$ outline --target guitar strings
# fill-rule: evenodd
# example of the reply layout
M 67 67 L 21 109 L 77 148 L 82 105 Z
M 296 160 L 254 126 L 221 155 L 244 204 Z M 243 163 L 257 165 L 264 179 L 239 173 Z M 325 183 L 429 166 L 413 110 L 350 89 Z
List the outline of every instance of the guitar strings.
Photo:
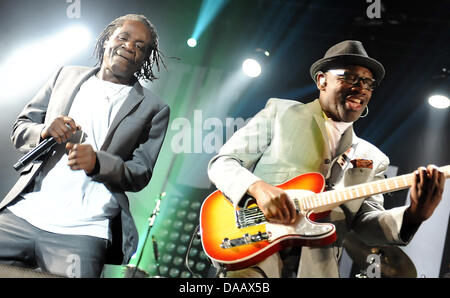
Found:
M 334 196 L 327 192 L 323 192 L 309 196 L 301 197 L 301 203 L 299 199 L 294 199 L 295 206 L 298 211 L 311 209 L 315 207 L 319 207 L 327 203 L 327 199 L 330 200 L 328 196 Z M 267 220 L 261 210 L 257 207 L 249 208 L 238 210 L 238 217 L 241 222 L 247 225 L 256 222 L 261 223 L 261 221 Z M 340 190 L 332 190 L 337 194 L 333 195 L 338 198 L 338 200 L 334 199 L 335 202 L 344 202 L 352 198 L 360 196 L 358 189 L 369 187 L 364 184 L 359 185 Z M 371 189 L 365 190 L 370 193 L 366 196 L 384 192 L 385 185 L 391 186 L 392 183 L 396 183 L 393 178 L 390 179 L 383 179 L 379 181 L 375 181 L 365 184 L 370 184 Z M 402 179 L 406 185 L 412 184 L 413 174 L 408 174 L 394 178 L 399 180 Z M 378 187 L 378 192 L 373 189 Z M 310 206 L 312 207 L 307 207 L 306 201 Z M 344 195 L 344 199 L 340 198 Z M 299 207 L 303 205 L 303 208 Z
M 257 207 L 251 207 L 253 208 L 248 208 L 239 210 L 238 213 L 238 218 L 240 222 L 246 225 L 251 224 L 255 222 L 260 223 L 263 221 L 267 220 L 262 211 Z M 299 201 L 298 199 L 294 199 L 294 204 L 296 208 L 297 211 L 300 211 L 301 208 L 299 206 Z

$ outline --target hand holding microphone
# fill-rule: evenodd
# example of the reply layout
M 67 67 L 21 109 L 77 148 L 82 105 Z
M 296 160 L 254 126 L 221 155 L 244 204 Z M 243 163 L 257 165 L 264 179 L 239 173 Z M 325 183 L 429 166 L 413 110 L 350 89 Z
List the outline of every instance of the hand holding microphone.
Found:
M 16 171 L 20 171 L 26 166 L 41 156 L 46 153 L 57 144 L 60 144 L 67 141 L 77 130 L 77 129 L 81 130 L 81 127 L 76 125 L 73 119 L 69 117 L 65 116 L 60 116 L 55 118 L 49 126 L 45 127 L 41 133 L 41 137 L 43 140 L 38 146 L 19 159 L 17 163 L 12 166 Z
M 41 133 L 41 138 L 46 139 L 52 137 L 59 144 L 64 143 L 68 141 L 72 135 L 76 133 L 77 129 L 81 129 L 81 127 L 76 125 L 75 121 L 71 118 L 66 116 L 60 116 L 55 118 L 49 126 L 45 127 Z
M 42 131 L 41 136 L 43 138 L 51 137 L 59 144 L 67 142 L 66 147 L 68 151 L 68 166 L 73 170 L 84 170 L 86 174 L 90 174 L 95 168 L 96 160 L 96 156 L 95 152 L 90 144 L 81 144 L 68 142 L 72 135 L 76 133 L 77 130 L 81 130 L 80 126 L 76 124 L 72 118 L 65 116 L 59 116 L 49 126 Z

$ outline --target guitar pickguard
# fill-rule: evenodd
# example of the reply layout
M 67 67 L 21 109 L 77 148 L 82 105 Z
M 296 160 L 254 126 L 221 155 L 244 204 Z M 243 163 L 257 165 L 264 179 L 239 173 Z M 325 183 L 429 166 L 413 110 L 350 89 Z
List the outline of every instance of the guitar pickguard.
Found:
M 320 238 L 330 233 L 334 232 L 334 226 L 330 224 L 321 224 L 313 222 L 309 220 L 310 212 L 305 214 L 301 214 L 295 223 L 291 225 L 287 225 L 271 223 L 270 222 L 266 223 L 266 230 L 269 237 L 268 241 L 271 242 L 281 238 L 289 237 L 295 235 L 295 239 L 304 238 L 311 239 Z M 313 192 L 306 190 L 285 190 L 291 200 L 297 199 L 298 200 L 305 196 L 311 195 Z

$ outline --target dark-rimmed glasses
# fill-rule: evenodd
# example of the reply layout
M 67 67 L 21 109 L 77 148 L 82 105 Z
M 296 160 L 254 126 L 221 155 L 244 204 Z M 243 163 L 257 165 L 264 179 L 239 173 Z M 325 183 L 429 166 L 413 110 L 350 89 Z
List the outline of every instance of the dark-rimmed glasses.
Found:
M 329 70 L 329 72 L 339 77 L 339 79 L 345 82 L 354 86 L 358 86 L 361 81 L 363 83 L 363 87 L 368 90 L 373 91 L 374 91 L 377 86 L 377 82 L 375 79 L 371 78 L 366 78 L 358 76 L 358 75 L 347 70 L 339 69 L 335 69 L 337 70 Z

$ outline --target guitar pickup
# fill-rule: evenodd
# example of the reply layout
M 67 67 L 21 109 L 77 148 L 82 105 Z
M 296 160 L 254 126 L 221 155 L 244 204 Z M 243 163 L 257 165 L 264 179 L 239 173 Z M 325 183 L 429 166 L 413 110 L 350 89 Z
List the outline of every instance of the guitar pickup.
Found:
M 239 229 L 251 226 L 262 224 L 266 222 L 266 220 L 262 212 L 259 208 L 254 207 L 252 208 L 236 210 L 235 213 L 236 225 Z
M 265 232 L 264 233 L 260 232 L 256 233 L 258 234 L 251 235 L 247 233 L 243 235 L 243 237 L 233 239 L 225 238 L 223 240 L 220 246 L 221 248 L 226 249 L 230 248 L 244 245 L 252 243 L 258 242 L 269 239 L 269 234 Z

